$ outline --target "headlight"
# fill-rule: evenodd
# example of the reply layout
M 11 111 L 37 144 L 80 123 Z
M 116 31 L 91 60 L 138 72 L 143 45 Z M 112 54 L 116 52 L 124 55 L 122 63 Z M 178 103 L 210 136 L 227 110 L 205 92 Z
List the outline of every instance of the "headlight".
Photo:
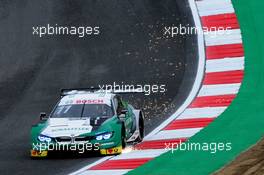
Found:
M 51 140 L 51 138 L 47 136 L 43 135 L 39 135 L 38 138 L 39 141 L 44 142 L 50 142 Z
M 108 133 L 104 133 L 96 136 L 96 140 L 106 140 L 111 138 L 112 134 L 112 132 L 106 132 Z
M 112 135 L 112 133 L 108 133 L 103 135 L 103 139 L 105 139 L 105 140 L 110 138 Z
M 102 140 L 103 138 L 103 136 L 102 135 L 98 135 L 97 137 L 96 135 L 96 140 Z

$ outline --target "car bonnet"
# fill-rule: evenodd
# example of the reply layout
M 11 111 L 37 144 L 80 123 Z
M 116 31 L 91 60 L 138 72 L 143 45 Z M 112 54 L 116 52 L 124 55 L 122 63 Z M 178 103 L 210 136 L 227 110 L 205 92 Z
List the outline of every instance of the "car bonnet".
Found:
M 77 119 L 69 118 L 51 118 L 48 120 L 48 124 L 47 127 L 40 133 L 42 134 L 50 137 L 69 136 L 77 136 L 82 134 L 89 133 L 91 132 L 93 128 L 90 124 L 90 118 Z

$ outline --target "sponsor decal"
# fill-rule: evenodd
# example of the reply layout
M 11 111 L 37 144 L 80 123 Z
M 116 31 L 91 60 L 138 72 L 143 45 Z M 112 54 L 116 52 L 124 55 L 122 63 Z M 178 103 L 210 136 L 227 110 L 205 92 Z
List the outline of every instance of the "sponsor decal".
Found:
M 105 143 L 102 143 L 101 146 L 113 145 L 115 143 L 113 142 L 109 142 Z
M 76 100 L 75 103 L 78 104 L 104 104 L 104 100 L 102 99 L 83 99 L 81 100 Z
M 107 149 L 102 149 L 101 148 L 100 153 L 104 155 L 118 154 L 122 152 L 122 146 L 120 146 L 116 147 Z
M 34 157 L 46 157 L 48 153 L 48 151 L 43 151 L 31 150 L 31 156 Z
M 90 128 L 59 128 L 57 129 L 52 129 L 51 132 L 55 132 L 66 131 L 90 131 Z

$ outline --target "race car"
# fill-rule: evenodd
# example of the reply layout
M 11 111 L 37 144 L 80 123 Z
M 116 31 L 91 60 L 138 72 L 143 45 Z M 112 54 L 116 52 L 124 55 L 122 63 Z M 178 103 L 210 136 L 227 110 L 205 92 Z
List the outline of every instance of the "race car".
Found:
M 61 98 L 49 115 L 45 113 L 40 113 L 40 121 L 36 124 L 32 126 L 31 133 L 31 157 L 47 157 L 51 152 L 62 151 L 74 151 L 80 153 L 86 153 L 92 151 L 96 151 L 103 155 L 121 154 L 127 143 L 132 142 L 141 142 L 144 136 L 144 115 L 142 111 L 133 107 L 133 106 L 122 99 L 120 93 L 110 92 L 104 92 L 89 88 L 87 89 L 63 89 L 61 92 Z

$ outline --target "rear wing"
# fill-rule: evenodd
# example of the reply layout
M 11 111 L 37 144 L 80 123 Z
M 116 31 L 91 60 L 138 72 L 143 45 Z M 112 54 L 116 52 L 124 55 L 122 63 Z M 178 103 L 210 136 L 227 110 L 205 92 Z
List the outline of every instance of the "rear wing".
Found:
M 121 94 L 140 93 L 144 93 L 145 91 L 141 88 L 133 89 L 135 88 L 119 89 L 108 88 L 94 87 L 91 87 L 87 88 L 81 88 L 65 89 L 61 89 L 60 96 L 62 97 L 68 95 L 80 94 L 91 93 L 104 93 Z

